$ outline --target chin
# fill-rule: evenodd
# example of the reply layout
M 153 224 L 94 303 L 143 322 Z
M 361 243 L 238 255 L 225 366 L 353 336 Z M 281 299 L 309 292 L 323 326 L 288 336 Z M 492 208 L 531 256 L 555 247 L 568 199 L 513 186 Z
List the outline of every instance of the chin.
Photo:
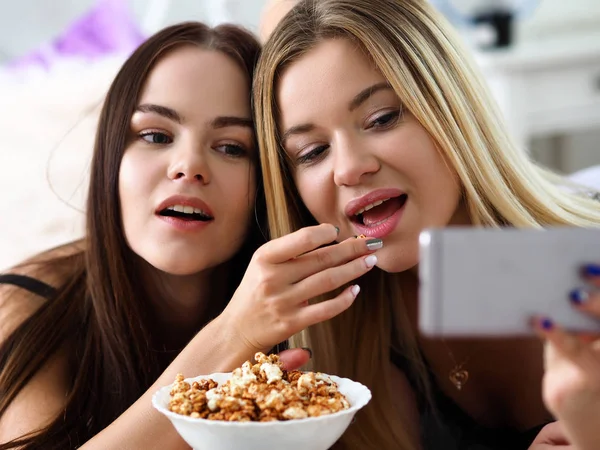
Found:
M 414 251 L 404 251 L 391 248 L 385 248 L 375 253 L 378 258 L 377 267 L 382 270 L 389 273 L 398 273 L 408 271 L 417 267 L 418 265 L 418 254 Z
M 216 264 L 212 264 L 208 261 L 199 261 L 197 257 L 188 259 L 174 258 L 150 259 L 146 260 L 151 266 L 160 271 L 170 275 L 179 276 L 185 276 L 197 274 L 205 270 L 211 269 Z

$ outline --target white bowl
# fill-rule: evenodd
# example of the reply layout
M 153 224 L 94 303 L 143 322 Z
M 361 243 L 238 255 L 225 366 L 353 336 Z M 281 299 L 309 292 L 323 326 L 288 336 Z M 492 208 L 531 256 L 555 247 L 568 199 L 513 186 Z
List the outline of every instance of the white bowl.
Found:
M 344 378 L 329 376 L 337 384 L 339 392 L 345 395 L 350 404 L 350 408 L 330 415 L 285 421 L 259 422 L 228 422 L 193 418 L 175 413 L 168 410 L 172 385 L 163 387 L 153 395 L 152 404 L 156 409 L 169 418 L 180 435 L 195 450 L 264 450 L 274 448 L 289 450 L 325 450 L 331 447 L 342 435 L 350 424 L 355 414 L 371 400 L 371 391 L 360 383 Z M 216 373 L 185 379 L 189 383 L 210 377 L 221 385 L 231 377 L 231 373 Z

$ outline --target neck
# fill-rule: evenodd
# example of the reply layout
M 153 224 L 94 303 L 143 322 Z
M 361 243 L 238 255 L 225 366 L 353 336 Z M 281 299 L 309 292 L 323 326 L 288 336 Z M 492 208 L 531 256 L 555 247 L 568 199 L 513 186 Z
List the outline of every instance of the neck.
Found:
M 141 277 L 149 303 L 153 311 L 154 321 L 153 335 L 157 338 L 155 345 L 159 345 L 166 350 L 179 350 L 193 337 L 210 318 L 211 313 L 217 309 L 216 303 L 221 304 L 225 294 L 223 286 L 227 283 L 221 283 L 215 280 L 223 271 L 216 268 L 189 275 L 172 275 L 145 264 L 141 272 Z

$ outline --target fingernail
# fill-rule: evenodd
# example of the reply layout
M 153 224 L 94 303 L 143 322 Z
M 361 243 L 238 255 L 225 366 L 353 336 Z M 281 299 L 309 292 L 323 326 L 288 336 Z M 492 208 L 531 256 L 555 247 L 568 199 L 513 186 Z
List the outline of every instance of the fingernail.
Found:
M 548 331 L 552 329 L 554 325 L 551 319 L 547 318 L 545 318 L 540 321 L 540 325 L 543 329 Z
M 367 268 L 371 268 L 375 266 L 377 263 L 377 256 L 375 255 L 370 255 L 366 257 L 365 258 L 364 260 L 367 267 Z
M 586 290 L 582 289 L 576 289 L 572 291 L 571 291 L 569 296 L 572 303 L 576 305 L 580 305 L 586 302 L 589 298 L 589 294 Z
M 594 264 L 588 264 L 583 267 L 583 271 L 585 275 L 592 276 L 600 276 L 600 265 Z
M 367 248 L 370 250 L 374 250 L 381 249 L 383 246 L 383 241 L 380 239 L 370 239 L 366 241 Z
M 359 293 L 360 291 L 360 286 L 356 285 L 354 285 L 351 287 L 351 291 L 355 298 Z
M 312 358 L 313 354 L 311 349 L 307 347 L 302 347 L 302 349 L 309 353 L 309 358 L 313 359 Z
M 336 226 L 334 226 L 336 230 L 336 232 L 339 236 L 340 230 L 340 228 Z

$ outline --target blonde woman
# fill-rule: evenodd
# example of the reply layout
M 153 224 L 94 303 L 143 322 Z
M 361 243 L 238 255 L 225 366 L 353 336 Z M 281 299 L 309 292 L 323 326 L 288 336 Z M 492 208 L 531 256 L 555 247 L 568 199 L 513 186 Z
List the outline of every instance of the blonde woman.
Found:
M 477 72 L 449 26 L 424 0 L 305 0 L 298 3 L 275 28 L 264 48 L 254 82 L 255 107 L 272 238 L 319 222 L 339 226 L 341 240 L 360 234 L 383 239 L 383 248 L 377 251 L 378 269 L 360 278 L 361 299 L 343 314 L 296 337 L 296 344 L 313 348 L 314 364 L 321 370 L 357 378 L 371 387 L 375 398 L 342 439 L 340 447 L 358 449 L 540 449 L 572 443 L 579 449 L 599 448 L 588 440 L 597 438 L 585 426 L 573 427 L 575 421 L 600 410 L 600 401 L 587 393 L 599 391 L 600 382 L 594 379 L 594 368 L 600 366 L 590 347 L 565 334 L 548 321 L 538 320 L 537 331 L 550 338 L 548 368 L 542 402 L 543 343 L 535 339 L 473 340 L 431 340 L 418 336 L 416 324 L 418 289 L 418 234 L 426 227 L 450 225 L 540 227 L 555 225 L 599 226 L 600 214 L 597 202 L 583 195 L 571 194 L 561 187 L 562 179 L 535 166 L 511 140 Z M 576 374 L 581 383 L 570 384 L 560 371 Z M 585 365 L 569 352 L 576 348 L 587 357 Z M 594 401 L 585 406 L 579 399 L 584 396 Z M 597 268 L 589 267 L 589 276 L 598 275 Z

